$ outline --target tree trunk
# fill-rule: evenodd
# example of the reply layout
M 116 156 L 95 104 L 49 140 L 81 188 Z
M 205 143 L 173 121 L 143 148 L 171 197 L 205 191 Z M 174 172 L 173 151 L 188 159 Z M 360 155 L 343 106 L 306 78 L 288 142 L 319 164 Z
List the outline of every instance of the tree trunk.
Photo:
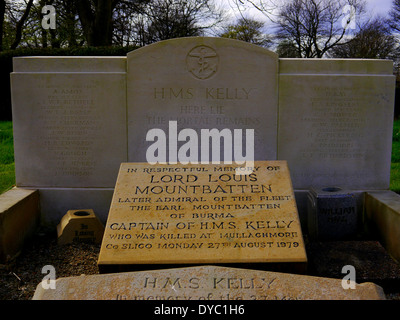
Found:
M 92 10 L 90 0 L 77 0 L 76 3 L 80 20 L 83 28 L 84 34 L 89 46 L 110 46 L 112 43 L 112 32 L 113 30 L 112 21 L 113 3 L 116 1 L 110 0 L 97 0 L 95 5 L 94 12 Z
M 84 35 L 89 46 L 93 46 L 93 40 L 91 39 L 93 32 L 93 26 L 94 14 L 91 9 L 90 1 L 86 0 L 76 0 L 76 4 L 78 12 L 79 18 L 81 22 Z
M 4 26 L 5 10 L 5 4 L 6 6 L 5 0 L 0 0 L 0 53 L 3 49 L 3 35 L 4 31 L 3 30 Z
M 46 48 L 48 47 L 48 43 L 47 30 L 43 28 L 41 28 L 41 40 L 42 48 Z M 39 13 L 40 19 L 43 19 L 43 13 L 41 13 L 41 9 L 46 5 L 45 0 L 40 0 L 39 5 Z
M 66 14 L 66 22 L 68 33 L 67 39 L 69 48 L 70 47 L 75 47 L 79 44 L 77 44 L 77 39 L 75 31 L 76 24 L 75 19 L 75 11 L 76 7 L 74 3 L 74 0 L 68 0 L 66 4 L 67 4 L 65 8 Z
M 112 43 L 112 9 L 111 0 L 98 0 L 97 5 L 96 15 L 94 27 L 95 32 L 94 35 L 94 46 L 110 46 Z
M 11 46 L 11 49 L 16 49 L 20 42 L 22 37 L 22 29 L 25 23 L 25 22 L 29 15 L 29 13 L 33 3 L 33 0 L 29 0 L 29 1 L 26 8 L 24 13 L 20 20 L 18 22 L 16 26 L 16 34 L 15 39 Z
M 47 37 L 47 30 L 43 29 L 41 31 L 41 38 L 42 48 L 46 48 L 48 47 L 47 40 L 48 40 Z

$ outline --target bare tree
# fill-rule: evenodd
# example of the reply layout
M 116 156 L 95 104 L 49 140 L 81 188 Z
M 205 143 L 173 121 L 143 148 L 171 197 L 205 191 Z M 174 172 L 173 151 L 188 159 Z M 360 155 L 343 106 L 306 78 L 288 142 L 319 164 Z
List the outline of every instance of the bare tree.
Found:
M 248 15 L 248 10 L 252 8 L 256 9 L 260 12 L 268 19 L 272 22 L 276 22 L 277 16 L 277 11 L 282 5 L 281 1 L 277 0 L 228 0 L 238 11 L 243 18 Z
M 360 0 L 338 0 L 334 1 L 328 0 L 293 0 L 284 5 L 280 11 L 278 23 L 278 38 L 283 39 L 295 45 L 297 52 L 297 56 L 307 58 L 321 58 L 327 52 L 336 46 L 350 41 L 348 37 L 350 29 L 355 26 L 354 20 L 364 12 L 364 3 Z M 350 10 L 346 12 L 346 7 Z
M 141 2 L 119 1 L 116 6 L 114 10 L 113 19 L 113 44 L 124 46 L 136 45 L 136 30 L 135 26 L 137 22 L 136 21 L 136 17 L 139 16 L 143 9 L 145 2 Z
M 162 40 L 188 36 L 197 36 L 202 35 L 205 30 L 209 29 L 222 21 L 223 11 L 216 7 L 213 0 L 152 0 L 145 7 L 137 27 L 139 32 L 142 36 L 141 45 L 147 44 Z
M 379 17 L 374 20 L 363 25 L 354 37 L 350 41 L 345 44 L 337 46 L 332 49 L 331 56 L 338 58 L 360 58 L 381 59 L 392 58 L 395 53 L 396 55 L 397 43 L 395 37 L 391 32 L 384 18 Z
M 393 0 L 393 2 L 391 10 L 389 13 L 390 19 L 390 26 L 394 31 L 399 32 L 400 32 L 400 0 Z

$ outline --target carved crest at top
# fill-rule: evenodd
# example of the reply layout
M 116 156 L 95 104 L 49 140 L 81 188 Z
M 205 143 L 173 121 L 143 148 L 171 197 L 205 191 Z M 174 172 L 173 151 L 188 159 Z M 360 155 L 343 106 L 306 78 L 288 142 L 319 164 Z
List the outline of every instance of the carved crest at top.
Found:
M 216 52 L 213 48 L 204 45 L 200 45 L 193 48 L 188 54 L 186 60 L 187 67 L 193 76 L 199 79 L 204 80 L 209 78 L 213 76 L 217 71 L 219 60 L 219 58 Z

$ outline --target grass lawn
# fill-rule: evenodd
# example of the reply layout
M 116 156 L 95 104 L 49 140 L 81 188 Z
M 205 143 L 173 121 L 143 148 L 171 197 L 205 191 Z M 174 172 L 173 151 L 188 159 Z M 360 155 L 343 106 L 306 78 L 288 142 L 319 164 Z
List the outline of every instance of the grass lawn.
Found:
M 14 153 L 13 143 L 13 139 L 12 122 L 10 121 L 8 122 L 0 121 L 0 194 L 12 188 L 15 183 Z
M 395 192 L 400 193 L 400 120 L 396 120 L 398 121 L 394 121 L 393 136 L 392 152 L 391 167 L 391 174 L 390 189 Z
M 0 194 L 12 188 L 15 183 L 14 152 L 13 149 L 13 141 L 12 122 L 0 121 Z M 393 141 L 391 165 L 391 174 L 390 189 L 400 194 L 400 120 L 394 121 L 393 136 Z

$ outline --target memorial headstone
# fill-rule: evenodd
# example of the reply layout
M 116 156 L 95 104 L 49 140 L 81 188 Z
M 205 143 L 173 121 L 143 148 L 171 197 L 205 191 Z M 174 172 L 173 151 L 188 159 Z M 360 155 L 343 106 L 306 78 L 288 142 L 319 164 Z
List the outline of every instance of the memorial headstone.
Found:
M 235 147 L 245 145 L 246 129 L 254 130 L 254 160 L 276 160 L 277 144 L 278 88 L 277 84 L 278 68 L 278 56 L 274 53 L 258 46 L 230 39 L 199 37 L 175 39 L 164 41 L 132 51 L 127 57 L 127 85 L 128 139 L 129 143 L 128 162 L 147 162 L 146 150 L 150 144 L 146 135 L 151 130 L 156 128 L 168 133 L 173 126 L 179 131 L 188 128 L 194 130 L 200 136 L 201 129 L 218 129 L 218 134 L 214 133 L 219 139 L 219 132 L 225 129 L 242 129 L 241 141 L 234 141 Z M 172 134 L 168 134 L 169 152 L 164 162 L 173 162 L 176 156 L 174 141 L 180 146 L 187 137 L 179 139 Z M 226 141 L 221 141 L 222 149 Z
M 308 189 L 312 187 L 339 186 L 348 189 L 376 190 L 389 188 L 390 176 L 395 78 L 393 74 L 393 62 L 389 60 L 339 59 L 280 59 L 279 94 L 278 159 L 287 160 L 292 176 L 294 189 Z
M 247 175 L 236 175 L 237 165 L 205 165 L 201 164 L 175 165 L 160 164 L 153 166 L 146 163 L 123 163 L 121 166 L 100 251 L 98 262 L 100 272 L 162 268 L 166 265 L 213 264 L 255 264 L 259 268 L 296 268 L 303 270 L 307 259 L 289 171 L 285 161 L 260 161 L 255 163 L 252 173 Z
M 360 228 L 361 212 L 360 214 L 356 195 L 350 191 L 344 190 L 338 187 L 327 187 L 323 188 L 315 188 L 311 189 L 308 195 L 308 232 L 311 238 L 315 240 L 342 240 L 355 238 Z
M 17 124 L 14 128 L 14 138 L 18 142 L 15 146 L 16 173 L 17 185 L 21 187 L 113 187 L 118 170 L 118 165 L 126 159 L 126 129 L 122 125 L 125 121 L 125 65 L 117 58 L 90 58 L 65 57 L 61 58 L 36 57 L 32 58 L 14 58 L 14 71 L 11 75 L 13 97 L 13 121 Z M 23 105 L 30 106 L 26 108 L 17 108 Z M 85 185 L 81 185 L 84 178 Z M 29 166 L 25 164 L 29 160 Z
M 68 209 L 91 207 L 105 220 L 120 162 L 127 161 L 126 112 L 126 59 L 118 57 L 14 57 L 14 71 L 11 75 L 16 181 L 17 187 L 39 189 L 43 221 L 54 225 L 58 223 Z
M 84 276 L 56 279 L 54 290 L 46 290 L 39 284 L 34 295 L 33 300 L 385 300 L 385 295 L 381 287 L 371 283 L 356 284 L 354 289 L 345 290 L 342 286 L 342 280 L 272 272 L 239 269 L 213 266 L 202 266 L 185 268 L 151 271 L 132 272 L 112 274 Z

